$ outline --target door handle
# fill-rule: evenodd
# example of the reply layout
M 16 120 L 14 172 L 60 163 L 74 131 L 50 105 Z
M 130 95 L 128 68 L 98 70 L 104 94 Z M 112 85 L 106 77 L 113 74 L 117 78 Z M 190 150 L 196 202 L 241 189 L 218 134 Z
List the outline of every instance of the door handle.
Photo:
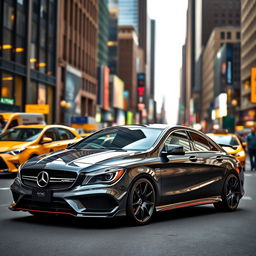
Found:
M 218 156 L 215 158 L 219 161 L 223 161 L 223 157 L 222 156 Z
M 195 156 L 190 156 L 189 159 L 190 161 L 195 162 L 197 161 L 197 157 Z

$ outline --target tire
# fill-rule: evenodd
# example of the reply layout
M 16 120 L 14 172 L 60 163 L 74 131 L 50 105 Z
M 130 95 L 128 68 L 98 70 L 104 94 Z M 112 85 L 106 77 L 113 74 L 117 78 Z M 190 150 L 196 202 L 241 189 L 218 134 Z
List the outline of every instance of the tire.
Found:
M 226 179 L 224 185 L 222 195 L 222 202 L 214 203 L 214 207 L 218 210 L 227 211 L 234 211 L 237 209 L 241 197 L 240 186 L 239 178 L 234 174 L 230 174 Z
M 126 209 L 127 215 L 132 222 L 134 224 L 139 225 L 143 225 L 148 223 L 151 221 L 155 211 L 155 207 L 156 195 L 155 190 L 152 184 L 148 179 L 144 178 L 139 178 L 133 185 L 130 190 L 127 201 L 127 205 Z

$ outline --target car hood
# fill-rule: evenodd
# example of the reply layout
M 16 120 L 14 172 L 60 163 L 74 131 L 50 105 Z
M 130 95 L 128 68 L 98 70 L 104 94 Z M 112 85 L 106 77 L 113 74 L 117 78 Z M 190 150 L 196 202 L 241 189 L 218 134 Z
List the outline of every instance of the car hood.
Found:
M 36 169 L 52 169 L 57 170 L 78 171 L 83 171 L 90 172 L 99 169 L 107 167 L 124 167 L 130 164 L 141 160 L 146 156 L 141 152 L 130 151 L 108 150 L 93 150 L 71 149 L 67 149 L 62 151 L 42 155 L 34 158 L 30 160 L 25 164 L 23 168 Z
M 237 149 L 233 149 L 230 147 L 224 147 L 223 145 L 224 150 L 228 153 L 234 155 L 243 150 L 242 146 L 238 146 Z
M 31 143 L 32 142 L 27 143 L 29 142 L 12 141 L 0 141 L 0 153 L 2 153 L 8 151 L 14 150 L 22 148 L 24 148 L 28 147 Z

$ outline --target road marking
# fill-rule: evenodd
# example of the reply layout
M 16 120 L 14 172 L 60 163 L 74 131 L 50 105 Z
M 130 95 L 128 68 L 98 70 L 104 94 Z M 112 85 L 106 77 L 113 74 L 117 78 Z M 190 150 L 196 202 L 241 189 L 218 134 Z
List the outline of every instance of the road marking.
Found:
M 0 205 L 0 207 L 6 207 L 10 205 L 8 204 L 4 204 Z
M 247 177 L 256 176 L 256 174 L 252 173 L 245 173 L 244 175 Z
M 9 186 L 8 188 L 0 188 L 0 190 L 10 190 Z
M 248 196 L 243 196 L 242 199 L 247 200 L 253 200 L 252 197 Z

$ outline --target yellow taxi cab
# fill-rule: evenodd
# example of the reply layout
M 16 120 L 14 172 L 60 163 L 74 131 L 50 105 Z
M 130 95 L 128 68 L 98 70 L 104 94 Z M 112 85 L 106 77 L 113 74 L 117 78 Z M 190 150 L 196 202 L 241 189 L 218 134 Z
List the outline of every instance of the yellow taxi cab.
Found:
M 244 148 L 242 143 L 236 134 L 230 133 L 223 131 L 219 131 L 221 132 L 208 133 L 207 135 L 217 143 L 223 147 L 226 152 L 236 157 L 236 159 L 240 161 L 243 169 L 245 169 L 246 156 L 246 152 Z
M 75 128 L 80 135 L 80 136 L 84 138 L 87 137 L 92 134 L 98 130 L 99 130 L 99 128 L 97 124 L 72 124 L 72 128 Z
M 80 135 L 72 128 L 66 126 L 58 125 L 22 125 L 11 129 L 4 133 L 0 135 L 0 172 L 12 172 L 10 173 L 18 172 L 18 167 L 30 158 L 46 153 L 61 150 L 66 148 L 69 144 L 74 143 L 81 139 Z

